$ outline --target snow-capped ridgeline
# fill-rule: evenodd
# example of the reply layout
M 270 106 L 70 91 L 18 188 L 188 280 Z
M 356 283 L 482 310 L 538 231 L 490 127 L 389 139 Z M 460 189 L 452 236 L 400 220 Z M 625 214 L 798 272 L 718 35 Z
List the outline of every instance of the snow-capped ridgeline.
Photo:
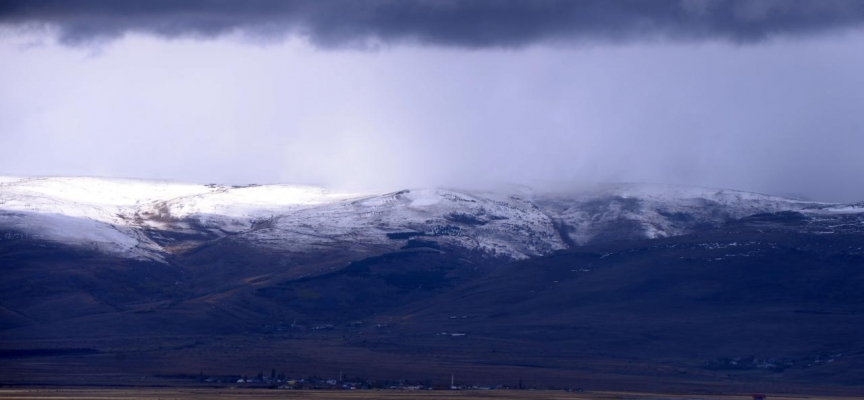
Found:
M 266 227 L 244 234 L 251 242 L 272 243 L 281 248 L 287 243 L 304 246 L 338 245 L 367 246 L 395 249 L 402 246 L 408 238 L 431 241 L 510 258 L 521 258 L 544 254 L 566 247 L 557 235 L 550 218 L 528 201 L 514 196 L 506 200 L 495 200 L 462 191 L 437 189 L 433 190 L 411 190 L 375 196 L 370 196 L 307 208 L 276 216 Z
M 306 207 L 332 203 L 361 196 L 357 193 L 335 193 L 315 186 L 281 185 L 274 185 L 231 187 L 210 185 L 208 191 L 185 196 L 150 202 L 138 208 L 136 214 L 140 221 L 150 227 L 157 229 L 190 229 L 188 222 L 193 221 L 198 226 L 205 226 L 220 230 L 226 233 L 236 233 L 250 229 L 255 222 L 265 218 L 270 218 Z
M 278 185 L 235 187 L 171 182 L 80 177 L 24 178 L 3 177 L 0 181 L 0 228 L 25 232 L 30 236 L 98 249 L 110 253 L 138 258 L 161 260 L 165 249 L 152 240 L 145 232 L 144 228 L 176 230 L 185 226 L 189 228 L 189 221 L 200 222 L 216 231 L 237 232 L 250 228 L 253 221 L 295 208 L 355 196 L 346 194 L 334 194 L 320 188 L 286 185 Z
M 825 203 L 806 202 L 768 195 L 733 190 L 671 185 L 634 183 L 597 185 L 575 193 L 548 194 L 537 199 L 537 203 L 569 228 L 569 235 L 575 244 L 581 245 L 607 235 L 623 238 L 658 238 L 684 234 L 700 226 L 721 224 L 726 221 L 761 213 L 771 213 L 783 211 L 806 211 L 805 209 L 825 206 Z
M 230 186 L 84 177 L 34 178 L 0 177 L 0 230 L 21 232 L 33 237 L 87 247 L 126 257 L 160 260 L 174 248 L 169 244 L 179 232 L 188 243 L 172 243 L 187 246 L 228 236 L 257 246 L 299 252 L 336 248 L 398 249 L 411 239 L 474 250 L 488 255 L 518 259 L 545 254 L 568 247 L 611 238 L 655 238 L 682 234 L 697 227 L 766 212 L 795 211 L 818 213 L 845 213 L 864 212 L 862 204 L 844 205 L 805 202 L 739 191 L 664 185 L 634 184 L 600 185 L 574 193 L 541 193 L 522 188 L 494 192 L 439 189 L 409 190 L 385 194 L 339 193 L 316 187 L 290 185 Z
M 138 229 L 128 223 L 128 217 L 139 207 L 161 199 L 168 199 L 212 190 L 205 186 L 164 182 L 150 182 L 137 180 L 76 177 L 60 177 L 56 178 L 0 178 L 0 227 L 24 232 L 34 237 L 93 248 L 110 253 L 137 258 L 161 260 L 163 249 L 151 240 Z

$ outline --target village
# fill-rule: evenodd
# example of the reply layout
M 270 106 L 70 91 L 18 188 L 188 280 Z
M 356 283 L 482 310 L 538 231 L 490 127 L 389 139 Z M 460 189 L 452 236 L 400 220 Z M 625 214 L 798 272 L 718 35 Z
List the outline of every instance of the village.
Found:
M 289 377 L 284 373 L 278 373 L 272 368 L 269 375 L 260 372 L 256 375 L 205 376 L 202 372 L 197 375 L 186 374 L 168 375 L 155 375 L 154 378 L 162 378 L 194 380 L 203 384 L 236 388 L 256 388 L 280 390 L 401 390 L 410 391 L 433 390 L 536 390 L 541 389 L 525 386 L 521 380 L 512 385 L 500 384 L 494 386 L 457 383 L 453 374 L 449 378 L 449 384 L 442 382 L 402 380 L 397 381 L 375 380 L 356 377 L 349 377 L 340 371 L 338 379 L 315 377 L 295 378 Z M 560 390 L 568 392 L 583 392 L 583 388 L 555 388 L 552 390 Z
M 203 372 L 196 375 L 185 374 L 171 375 L 154 375 L 155 378 L 190 379 L 214 388 L 224 388 L 240 390 L 247 389 L 280 390 L 363 391 L 380 391 L 384 390 L 395 391 L 464 391 L 468 393 L 480 391 L 504 391 L 515 392 L 524 391 L 538 393 L 554 391 L 570 393 L 578 393 L 587 394 L 583 388 L 557 388 L 549 387 L 537 388 L 524 385 L 521 379 L 514 385 L 508 385 L 502 384 L 490 386 L 467 384 L 456 384 L 455 376 L 451 374 L 449 384 L 404 380 L 394 381 L 365 379 L 358 377 L 349 377 L 340 371 L 339 379 L 315 377 L 299 378 L 291 378 L 282 373 L 277 374 L 275 369 L 271 369 L 269 376 L 261 372 L 252 377 L 235 375 L 231 376 L 210 376 L 205 378 Z M 759 400 L 768 400 L 768 395 L 761 393 L 743 393 L 736 396 L 746 399 Z

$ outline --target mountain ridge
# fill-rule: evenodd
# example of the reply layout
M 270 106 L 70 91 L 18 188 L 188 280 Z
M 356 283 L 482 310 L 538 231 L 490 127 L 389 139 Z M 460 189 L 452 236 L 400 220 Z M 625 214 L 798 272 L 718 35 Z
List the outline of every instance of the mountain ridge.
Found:
M 405 244 L 394 239 L 399 235 L 477 251 L 494 258 L 521 259 L 543 255 L 571 247 L 612 240 L 669 237 L 759 213 L 786 211 L 811 213 L 864 212 L 860 205 L 811 202 L 733 190 L 659 184 L 631 183 L 593 185 L 574 192 L 539 191 L 523 186 L 502 191 L 435 188 L 402 190 L 388 193 L 336 192 L 313 186 L 283 184 L 234 186 L 157 181 L 80 177 L 4 178 L 0 180 L 0 229 L 14 230 L 63 243 L 95 248 L 104 252 L 132 258 L 162 261 L 172 252 L 191 249 L 209 241 L 231 236 L 265 248 L 289 251 L 316 251 L 334 245 L 359 247 L 374 246 L 393 251 Z

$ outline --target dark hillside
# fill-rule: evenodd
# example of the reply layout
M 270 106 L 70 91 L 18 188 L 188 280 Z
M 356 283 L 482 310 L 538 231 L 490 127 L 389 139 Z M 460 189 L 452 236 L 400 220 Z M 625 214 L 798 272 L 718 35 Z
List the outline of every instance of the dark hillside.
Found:
M 753 216 L 683 236 L 652 240 L 626 240 L 576 248 L 544 257 L 508 263 L 497 263 L 414 239 L 403 250 L 364 258 L 353 254 L 292 255 L 257 250 L 227 239 L 172 259 L 170 264 L 123 261 L 34 241 L 4 244 L 1 260 L 4 276 L 0 306 L 0 354 L 9 382 L 69 382 L 65 371 L 75 364 L 97 377 L 118 373 L 120 377 L 197 373 L 200 369 L 224 374 L 277 367 L 299 375 L 322 374 L 341 367 L 377 379 L 425 378 L 453 373 L 483 384 L 528 379 L 536 386 L 571 384 L 647 389 L 715 386 L 716 390 L 807 387 L 846 392 L 864 383 L 864 239 L 860 217 L 847 215 L 813 218 L 791 212 Z

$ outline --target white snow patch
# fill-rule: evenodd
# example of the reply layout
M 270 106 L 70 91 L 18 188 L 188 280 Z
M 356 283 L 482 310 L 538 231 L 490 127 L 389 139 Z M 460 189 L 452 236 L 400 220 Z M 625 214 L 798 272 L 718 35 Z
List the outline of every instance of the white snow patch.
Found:
M 0 186 L 7 184 L 16 182 L 24 178 L 18 177 L 4 176 L 0 176 Z
M 853 204 L 849 205 L 841 205 L 830 207 L 821 208 L 817 212 L 827 213 L 834 214 L 857 214 L 864 213 L 864 204 Z
M 144 228 L 219 237 L 232 234 L 255 245 L 291 251 L 314 251 L 336 247 L 379 251 L 394 250 L 404 245 L 404 240 L 389 239 L 388 233 L 421 232 L 426 240 L 503 257 L 518 259 L 546 254 L 568 247 L 559 235 L 562 231 L 575 243 L 584 244 L 603 234 L 615 234 L 619 231 L 650 239 L 687 233 L 692 224 L 717 223 L 758 213 L 793 211 L 817 213 L 864 212 L 864 204 L 846 205 L 811 203 L 739 191 L 666 185 L 634 184 L 601 185 L 576 193 L 539 193 L 522 187 L 508 191 L 473 191 L 453 189 L 421 189 L 382 194 L 332 192 L 324 188 L 296 185 L 254 185 L 239 187 L 122 179 L 82 178 L 26 178 L 0 177 L 0 225 L 56 241 L 90 247 L 131 257 L 157 259 L 167 251 L 146 236 Z
M 410 197 L 412 200 L 409 207 L 416 208 L 422 208 L 432 206 L 441 203 L 441 197 L 436 193 L 429 191 L 416 191 L 412 192 Z

